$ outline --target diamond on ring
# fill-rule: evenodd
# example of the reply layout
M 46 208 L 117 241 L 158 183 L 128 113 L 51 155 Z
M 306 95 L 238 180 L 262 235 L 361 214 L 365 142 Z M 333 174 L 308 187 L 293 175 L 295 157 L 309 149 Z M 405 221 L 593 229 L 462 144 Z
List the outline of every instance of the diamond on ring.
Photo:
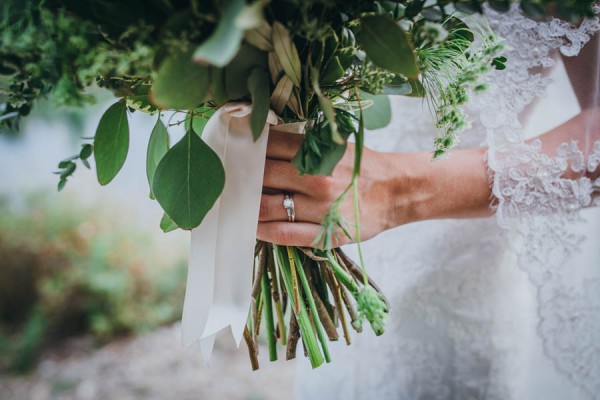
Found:
M 288 218 L 288 222 L 294 222 L 295 220 L 295 206 L 294 201 L 291 194 L 285 194 L 284 196 L 283 205 L 286 210 Z

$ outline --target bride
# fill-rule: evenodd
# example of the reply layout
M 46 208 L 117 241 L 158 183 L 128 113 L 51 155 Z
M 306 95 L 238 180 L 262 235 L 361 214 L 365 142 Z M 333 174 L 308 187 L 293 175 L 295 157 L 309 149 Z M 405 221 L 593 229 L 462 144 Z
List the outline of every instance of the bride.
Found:
M 313 372 L 302 362 L 296 390 L 300 399 L 600 399 L 600 260 L 596 257 L 584 264 L 572 261 L 583 241 L 573 228 L 581 219 L 580 210 L 595 204 L 594 194 L 600 190 L 599 50 L 596 34 L 600 27 L 597 17 L 573 26 L 558 20 L 536 22 L 525 18 L 515 8 L 502 15 L 487 9 L 485 15 L 495 33 L 504 38 L 508 49 L 506 69 L 488 74 L 489 90 L 473 96 L 467 110 L 473 126 L 461 135 L 461 146 L 446 159 L 430 162 L 434 127 L 421 99 L 394 99 L 393 123 L 387 129 L 368 133 L 360 181 L 361 225 L 363 244 L 367 266 L 390 300 L 391 310 L 385 334 L 376 338 L 367 332 L 357 335 L 349 348 L 339 341 L 333 349 L 334 362 Z M 282 195 L 262 195 L 258 239 L 286 245 L 310 246 L 318 232 L 321 217 L 349 181 L 352 168 L 352 148 L 330 177 L 300 177 L 289 161 L 295 153 L 299 141 L 274 131 L 269 140 L 264 186 L 293 193 L 297 222 L 288 223 Z M 558 119 L 556 126 L 534 138 L 526 137 L 527 119 L 538 99 L 549 93 L 557 97 L 559 113 L 544 106 L 536 111 L 545 122 Z M 551 85 L 566 73 L 573 89 L 555 90 Z M 342 211 L 352 221 L 351 203 Z

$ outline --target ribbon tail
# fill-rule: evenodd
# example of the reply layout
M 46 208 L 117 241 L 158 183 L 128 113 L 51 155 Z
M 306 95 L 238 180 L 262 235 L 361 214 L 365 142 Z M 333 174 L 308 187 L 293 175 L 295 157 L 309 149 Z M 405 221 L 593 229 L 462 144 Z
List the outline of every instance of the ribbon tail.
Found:
M 199 338 L 203 357 L 208 360 L 214 344 L 214 334 L 229 326 L 238 348 L 242 339 L 251 301 L 251 287 L 256 233 L 269 129 L 269 125 L 277 125 L 277 118 L 271 111 L 262 133 L 256 142 L 252 138 L 250 123 L 251 105 L 233 103 L 221 107 L 208 122 L 203 133 L 203 139 L 220 157 L 226 172 L 226 181 L 222 195 L 200 226 L 192 231 L 190 261 L 182 327 L 182 338 L 186 346 Z

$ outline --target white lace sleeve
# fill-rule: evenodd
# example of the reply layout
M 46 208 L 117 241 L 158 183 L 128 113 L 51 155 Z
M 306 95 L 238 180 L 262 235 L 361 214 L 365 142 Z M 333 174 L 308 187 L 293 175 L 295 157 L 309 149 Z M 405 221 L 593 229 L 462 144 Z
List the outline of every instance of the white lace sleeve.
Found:
M 493 182 L 492 190 L 496 201 L 497 219 L 501 226 L 516 234 L 522 243 L 519 252 L 519 263 L 538 290 L 539 310 L 538 332 L 542 337 L 546 353 L 554 362 L 557 368 L 595 399 L 600 397 L 600 269 L 596 270 L 598 279 L 573 281 L 574 270 L 566 263 L 583 238 L 573 233 L 572 224 L 580 219 L 579 210 L 600 202 L 593 197 L 600 189 L 600 179 L 595 179 L 600 160 L 600 131 L 588 131 L 584 136 L 586 140 L 571 139 L 561 144 L 552 155 L 543 149 L 542 140 L 526 141 L 519 118 L 525 107 L 537 97 L 542 97 L 551 80 L 542 70 L 554 66 L 557 51 L 568 57 L 576 56 L 581 49 L 600 28 L 598 18 L 587 20 L 577 27 L 558 20 L 535 22 L 524 17 L 514 8 L 509 12 L 502 15 L 486 9 L 486 14 L 494 31 L 506 39 L 508 50 L 506 71 L 496 71 L 489 77 L 490 89 L 477 100 L 481 121 L 487 132 L 488 162 Z M 600 66 L 595 65 L 590 69 L 596 74 Z M 597 86 L 590 77 L 590 87 Z

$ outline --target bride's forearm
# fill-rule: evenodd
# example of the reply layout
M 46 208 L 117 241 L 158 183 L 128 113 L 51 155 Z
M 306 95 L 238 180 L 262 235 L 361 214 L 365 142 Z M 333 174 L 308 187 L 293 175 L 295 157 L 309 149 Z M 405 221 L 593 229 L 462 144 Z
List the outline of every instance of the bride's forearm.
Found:
M 490 207 L 491 199 L 491 189 L 489 183 L 486 156 L 486 149 L 482 148 L 453 150 L 449 157 L 436 161 L 431 161 L 431 153 L 425 152 L 418 153 L 386 154 L 386 162 L 390 164 L 390 171 L 403 171 L 390 177 L 390 187 L 394 201 L 391 219 L 396 226 L 422 220 L 448 218 L 466 218 L 483 217 L 493 215 Z
M 393 226 L 422 220 L 448 218 L 467 218 L 488 216 L 492 214 L 491 205 L 494 201 L 491 191 L 486 156 L 486 148 L 454 149 L 447 158 L 437 161 L 431 161 L 431 153 L 389 153 L 383 155 L 388 171 L 394 171 L 389 178 L 390 197 L 393 201 L 391 220 Z M 542 144 L 541 151 L 552 157 L 556 157 L 556 150 L 561 144 L 576 141 L 580 147 L 586 160 L 594 142 L 600 138 L 600 109 L 594 108 L 584 111 L 565 123 L 531 140 L 540 139 Z M 562 178 L 575 179 L 584 175 L 593 180 L 600 177 L 600 168 L 594 171 L 584 170 L 579 173 L 567 168 Z

